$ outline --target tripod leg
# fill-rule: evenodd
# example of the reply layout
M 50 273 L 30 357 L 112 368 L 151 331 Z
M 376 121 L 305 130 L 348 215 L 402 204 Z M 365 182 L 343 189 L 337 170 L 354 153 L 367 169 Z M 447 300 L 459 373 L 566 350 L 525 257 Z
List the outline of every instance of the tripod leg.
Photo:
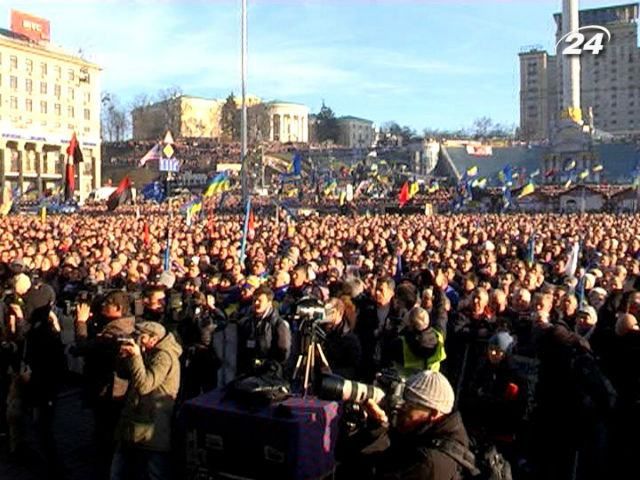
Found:
M 298 378 L 304 357 L 304 353 L 300 353 L 298 356 L 294 370 L 292 378 L 293 382 L 294 381 Z
M 305 371 L 305 375 L 303 387 L 303 396 L 306 397 L 308 391 L 310 372 L 313 360 L 313 355 L 314 353 L 313 346 L 312 344 L 308 346 L 306 362 Z
M 323 367 L 325 367 L 328 372 L 326 373 L 332 373 L 332 371 L 328 361 L 323 350 L 322 345 L 318 344 L 316 344 L 317 351 L 319 355 Z

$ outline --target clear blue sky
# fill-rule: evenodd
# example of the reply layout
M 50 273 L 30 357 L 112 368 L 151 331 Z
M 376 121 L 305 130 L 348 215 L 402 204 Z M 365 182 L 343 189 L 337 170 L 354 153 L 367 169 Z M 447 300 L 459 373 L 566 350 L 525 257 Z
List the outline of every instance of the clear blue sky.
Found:
M 555 30 L 552 14 L 560 10 L 561 0 L 444 1 L 416 0 L 249 0 L 249 92 L 267 99 L 284 99 L 307 104 L 316 113 L 323 99 L 339 115 L 353 115 L 371 119 L 379 124 L 390 119 L 421 131 L 425 127 L 454 129 L 470 125 L 474 118 L 486 115 L 503 124 L 518 123 L 519 71 L 517 54 L 522 46 L 536 44 L 552 50 Z M 0 0 L 0 15 L 6 15 L 0 26 L 8 26 L 11 7 L 50 19 L 53 42 L 74 53 L 81 47 L 88 57 L 103 66 L 102 89 L 116 94 L 126 104 L 139 92 L 153 94 L 165 87 L 178 86 L 187 94 L 219 98 L 240 90 L 240 0 L 123 1 L 109 0 Z M 581 0 L 582 8 L 628 3 L 620 1 Z

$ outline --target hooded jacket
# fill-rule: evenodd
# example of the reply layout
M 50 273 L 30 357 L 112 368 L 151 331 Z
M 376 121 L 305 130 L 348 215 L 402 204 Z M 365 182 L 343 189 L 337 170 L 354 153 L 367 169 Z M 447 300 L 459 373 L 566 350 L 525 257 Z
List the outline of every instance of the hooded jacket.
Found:
M 155 347 L 141 356 L 137 355 L 127 359 L 130 376 L 130 384 L 120 422 L 116 432 L 116 440 L 127 446 L 162 452 L 170 451 L 171 446 L 171 426 L 174 407 L 180 384 L 180 367 L 179 358 L 183 350 L 172 334 L 168 333 Z

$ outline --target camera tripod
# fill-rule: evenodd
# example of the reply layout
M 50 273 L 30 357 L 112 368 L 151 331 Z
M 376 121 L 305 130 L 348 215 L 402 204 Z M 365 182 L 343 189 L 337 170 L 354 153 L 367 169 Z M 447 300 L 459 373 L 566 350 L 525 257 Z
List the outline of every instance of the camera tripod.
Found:
M 316 357 L 318 358 L 321 366 L 328 371 L 326 372 L 331 374 L 331 369 L 321 344 L 320 341 L 324 339 L 326 335 L 318 325 L 313 323 L 307 328 L 306 321 L 301 324 L 300 332 L 302 332 L 301 347 L 296 363 L 292 378 L 293 381 L 302 379 L 303 393 L 303 398 L 307 396 L 316 365 Z

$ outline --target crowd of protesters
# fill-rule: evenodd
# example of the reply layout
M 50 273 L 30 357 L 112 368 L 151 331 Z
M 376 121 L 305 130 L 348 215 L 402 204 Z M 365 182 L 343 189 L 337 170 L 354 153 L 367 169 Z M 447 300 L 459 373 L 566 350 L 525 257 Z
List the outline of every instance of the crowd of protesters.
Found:
M 170 478 L 174 417 L 177 404 L 270 362 L 288 372 L 295 347 L 296 322 L 292 314 L 301 298 L 313 295 L 325 304 L 328 318 L 325 350 L 335 373 L 369 383 L 382 368 L 394 367 L 406 376 L 426 370 L 441 372 L 455 391 L 455 404 L 469 433 L 490 439 L 511 462 L 515 478 L 565 479 L 618 478 L 635 469 L 640 411 L 640 217 L 603 214 L 581 215 L 314 215 L 293 219 L 282 210 L 280 218 L 255 210 L 255 226 L 248 234 L 245 263 L 240 262 L 243 215 L 209 214 L 188 226 L 178 211 L 170 215 L 163 206 L 121 207 L 115 214 L 91 210 L 45 219 L 13 215 L 0 218 L 0 279 L 7 290 L 0 306 L 0 426 L 8 435 L 10 453 L 17 458 L 24 454 L 25 427 L 35 426 L 54 474 L 64 475 L 51 430 L 56 401 L 70 357 L 82 359 L 86 406 L 94 411 L 96 440 L 100 446 L 102 472 L 112 478 L 128 478 L 134 468 L 143 469 L 153 478 Z M 61 339 L 63 315 L 73 319 L 75 339 L 66 351 Z M 433 473 L 427 477 L 388 477 L 445 479 Z M 425 377 L 417 381 L 421 386 L 433 380 Z

